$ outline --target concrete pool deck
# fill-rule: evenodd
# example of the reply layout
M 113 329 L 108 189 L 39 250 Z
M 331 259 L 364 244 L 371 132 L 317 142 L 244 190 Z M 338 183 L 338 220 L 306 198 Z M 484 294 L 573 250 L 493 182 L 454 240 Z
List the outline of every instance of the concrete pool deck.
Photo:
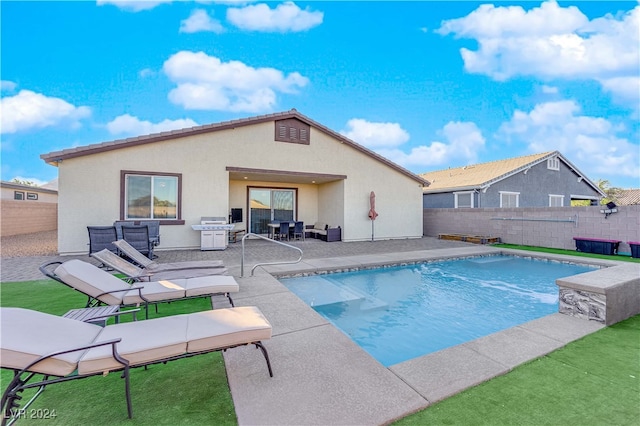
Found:
M 372 425 L 389 423 L 491 378 L 506 373 L 518 365 L 541 356 L 602 328 L 603 324 L 560 314 L 555 314 L 454 347 L 385 368 L 281 284 L 274 275 L 287 275 L 320 271 L 355 268 L 504 252 L 508 250 L 459 242 L 422 238 L 423 239 L 348 243 L 327 243 L 315 240 L 290 243 L 303 249 L 305 254 L 301 263 L 256 268 L 254 277 L 249 275 L 255 263 L 298 258 L 292 251 L 264 241 L 248 241 L 244 277 L 241 273 L 241 244 L 230 244 L 227 250 L 219 252 L 202 252 L 198 250 L 158 251 L 160 262 L 217 259 L 223 260 L 240 285 L 240 292 L 233 295 L 236 306 L 257 305 L 273 325 L 273 338 L 265 342 L 273 366 L 274 378 L 269 377 L 261 352 L 253 347 L 241 347 L 223 353 L 239 425 Z M 48 261 L 76 258 L 96 262 L 85 256 L 46 256 L 2 259 L 2 282 L 44 279 L 36 267 Z M 590 264 L 613 266 L 621 263 L 589 259 Z M 542 257 L 578 261 L 576 257 L 541 254 Z M 223 298 L 216 298 L 216 306 L 228 306 Z M 516 251 L 518 255 L 534 256 L 535 253 Z
M 457 346 L 388 367 L 383 366 L 291 292 L 272 275 L 287 275 L 317 271 L 356 268 L 506 252 L 499 249 L 483 246 L 468 246 L 442 249 L 304 260 L 299 264 L 271 266 L 256 269 L 255 276 L 250 277 L 250 269 L 245 268 L 245 278 L 237 278 L 242 290 L 234 299 L 237 306 L 258 305 L 273 326 L 273 338 L 266 343 L 274 370 L 274 378 L 269 378 L 259 352 L 249 348 L 225 352 L 228 377 L 240 425 L 359 425 L 386 424 L 494 377 L 504 374 L 523 363 L 544 355 L 586 335 L 603 328 L 602 324 L 559 314 L 555 314 Z M 232 275 L 239 277 L 241 271 L 235 270 Z

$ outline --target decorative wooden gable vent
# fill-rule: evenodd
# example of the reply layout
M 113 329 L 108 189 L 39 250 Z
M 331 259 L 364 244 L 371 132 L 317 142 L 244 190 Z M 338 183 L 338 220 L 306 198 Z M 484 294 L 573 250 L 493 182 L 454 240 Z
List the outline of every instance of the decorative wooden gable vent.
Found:
M 303 144 L 310 145 L 310 126 L 294 118 L 279 120 L 275 120 L 275 141 Z

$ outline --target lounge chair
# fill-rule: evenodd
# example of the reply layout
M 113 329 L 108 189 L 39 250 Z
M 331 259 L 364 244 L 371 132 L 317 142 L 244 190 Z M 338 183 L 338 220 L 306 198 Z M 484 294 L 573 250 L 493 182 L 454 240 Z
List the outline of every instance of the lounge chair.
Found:
M 196 261 L 188 261 L 168 263 L 158 263 L 148 258 L 124 240 L 118 240 L 113 242 L 113 244 L 119 251 L 148 272 L 157 272 L 173 270 L 198 269 L 209 268 L 220 268 L 225 266 L 221 260 Z
M 221 309 L 111 325 L 105 327 L 22 308 L 0 307 L 2 339 L 0 343 L 0 367 L 14 371 L 14 375 L 2 396 L 2 425 L 15 421 L 48 385 L 57 383 L 120 371 L 125 382 L 125 395 L 129 419 L 133 417 L 130 388 L 130 368 L 155 364 L 251 344 L 261 349 L 267 364 L 269 375 L 273 375 L 267 351 L 261 342 L 271 337 L 272 327 L 257 307 L 242 307 Z M 38 388 L 35 395 L 20 407 L 23 390 Z
M 166 279 L 171 279 L 190 278 L 215 275 L 227 275 L 227 268 L 221 267 L 193 269 L 186 269 L 159 271 L 149 270 L 139 267 L 106 249 L 104 249 L 99 252 L 90 255 L 105 265 L 127 276 L 130 281 L 156 281 Z
M 224 275 L 219 275 L 191 278 L 166 280 L 137 283 L 133 286 L 88 262 L 76 259 L 63 262 L 54 261 L 41 265 L 39 269 L 43 274 L 72 288 L 88 296 L 86 307 L 104 305 L 133 306 L 145 306 L 145 315 L 148 319 L 148 305 L 200 297 L 210 297 L 214 295 L 226 295 L 231 305 L 235 306 L 229 293 L 240 291 L 238 284 L 232 276 Z M 55 270 L 51 270 L 56 265 Z

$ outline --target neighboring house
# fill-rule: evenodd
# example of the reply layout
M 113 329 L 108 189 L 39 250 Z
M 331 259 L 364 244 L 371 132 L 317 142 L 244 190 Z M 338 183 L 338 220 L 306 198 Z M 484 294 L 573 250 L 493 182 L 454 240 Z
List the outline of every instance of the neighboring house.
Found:
M 640 204 L 640 189 L 622 189 L 617 197 L 616 196 L 615 203 L 620 206 L 625 205 L 635 205 Z
M 605 194 L 558 151 L 554 151 L 520 157 L 426 173 L 419 175 L 430 182 L 429 187 L 424 189 L 424 208 L 477 208 L 500 207 L 549 207 L 570 206 L 572 200 L 589 200 L 591 205 L 596 205 Z
M 7 236 L 54 230 L 57 228 L 57 212 L 58 192 L 56 187 L 34 186 L 2 181 L 0 182 L 1 214 L 2 219 L 0 231 L 0 235 Z
M 111 225 L 115 220 L 159 219 L 161 223 L 161 249 L 196 248 L 200 246 L 200 233 L 190 228 L 204 217 L 226 217 L 242 208 L 242 221 L 235 228 L 266 235 L 269 220 L 299 220 L 311 225 L 318 221 L 341 228 L 343 241 L 371 240 L 372 225 L 368 217 L 371 190 L 376 193 L 376 209 L 379 214 L 375 224 L 375 239 L 418 238 L 422 236 L 422 189 L 429 182 L 292 109 L 284 112 L 73 148 L 41 155 L 42 160 L 57 167 L 61 191 L 59 201 L 59 250 L 61 254 L 86 253 L 88 239 L 87 226 Z

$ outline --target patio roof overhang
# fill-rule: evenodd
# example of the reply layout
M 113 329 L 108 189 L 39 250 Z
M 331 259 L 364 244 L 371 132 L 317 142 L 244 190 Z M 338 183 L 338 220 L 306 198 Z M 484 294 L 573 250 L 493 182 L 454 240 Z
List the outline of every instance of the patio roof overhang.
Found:
M 229 179 L 241 181 L 260 181 L 305 184 L 322 184 L 335 181 L 348 179 L 346 175 L 328 174 L 308 172 L 290 171 L 261 169 L 234 167 L 229 166 L 225 168 L 229 173 Z

